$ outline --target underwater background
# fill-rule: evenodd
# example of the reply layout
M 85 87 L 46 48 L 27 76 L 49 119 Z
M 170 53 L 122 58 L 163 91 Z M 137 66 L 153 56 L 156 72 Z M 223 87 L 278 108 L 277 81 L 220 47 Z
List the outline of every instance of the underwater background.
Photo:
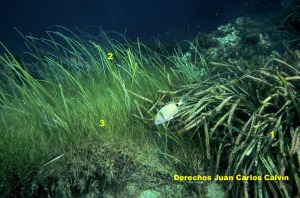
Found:
M 277 10 L 282 6 L 280 0 L 252 0 L 248 1 L 230 0 L 226 1 L 218 0 L 214 1 L 194 0 L 188 0 L 184 2 L 178 0 L 170 1 L 166 0 L 158 1 L 143 1 L 139 0 L 131 1 L 122 1 L 118 0 L 104 1 L 91 0 L 87 1 L 70 0 L 64 1 L 56 1 L 46 0 L 39 2 L 34 2 L 26 0 L 22 1 L 14 1 L 4 0 L 0 2 L 0 17 L 1 23 L 0 32 L 0 40 L 6 43 L 7 47 L 15 52 L 24 50 L 23 40 L 13 28 L 14 27 L 24 33 L 30 33 L 36 37 L 45 37 L 47 30 L 54 25 L 83 29 L 94 35 L 98 34 L 98 28 L 108 31 L 115 31 L 126 35 L 126 38 L 135 40 L 138 36 L 143 41 L 149 41 L 151 37 L 166 40 L 193 39 L 198 32 L 209 32 L 214 30 L 219 26 L 228 22 L 240 16 L 257 16 L 270 14 Z
M 206 1 L 202 0 L 172 1 L 168 0 L 158 1 L 95 1 L 12 1 L 2 0 L 0 6 L 0 197 L 130 197 L 145 198 L 178 197 L 300 197 L 300 0 L 248 0 Z

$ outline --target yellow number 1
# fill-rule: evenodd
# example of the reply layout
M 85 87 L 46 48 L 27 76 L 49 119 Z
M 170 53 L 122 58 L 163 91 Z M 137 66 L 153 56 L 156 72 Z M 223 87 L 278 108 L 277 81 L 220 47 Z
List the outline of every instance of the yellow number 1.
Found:
M 276 137 L 275 136 L 275 132 L 273 131 L 271 132 L 270 133 L 272 138 Z
M 100 122 L 99 126 L 101 127 L 105 126 L 105 121 L 104 120 L 100 120 Z

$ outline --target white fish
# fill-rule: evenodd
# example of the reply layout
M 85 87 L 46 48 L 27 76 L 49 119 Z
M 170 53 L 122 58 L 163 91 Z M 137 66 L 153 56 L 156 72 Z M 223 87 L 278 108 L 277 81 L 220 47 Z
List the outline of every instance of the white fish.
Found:
M 168 104 L 161 108 L 157 115 L 156 115 L 154 124 L 157 125 L 165 122 L 170 120 L 174 118 L 174 115 L 178 113 L 179 107 L 181 105 L 187 103 L 185 102 L 185 98 L 183 95 L 178 103 L 173 102 L 169 104 Z

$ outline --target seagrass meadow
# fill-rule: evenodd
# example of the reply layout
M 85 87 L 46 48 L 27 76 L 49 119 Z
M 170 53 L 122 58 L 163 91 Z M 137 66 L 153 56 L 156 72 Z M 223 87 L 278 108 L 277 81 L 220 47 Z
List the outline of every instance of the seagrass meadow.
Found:
M 48 38 L 38 38 L 22 35 L 28 50 L 20 56 L 14 55 L 1 43 L 6 52 L 0 56 L 0 194 L 4 197 L 182 197 L 295 197 L 300 195 L 300 98 L 300 52 L 286 47 L 283 54 L 275 51 L 254 60 L 241 58 L 237 61 L 217 61 L 201 51 L 201 39 L 189 42 L 163 44 L 158 41 L 156 48 L 151 48 L 139 41 L 130 41 L 118 34 L 110 34 L 100 31 L 96 37 L 80 30 L 72 31 L 63 27 L 57 27 L 52 31 L 47 31 Z M 171 121 L 156 126 L 153 119 L 160 108 L 171 101 L 178 102 L 182 96 L 186 96 L 186 104 L 180 106 L 179 111 Z M 189 176 L 201 175 L 212 177 L 211 181 L 174 181 L 174 175 Z M 234 177 L 232 181 L 213 181 L 216 175 Z M 238 180 L 237 175 L 262 178 L 257 180 L 250 179 Z M 269 178 L 277 178 L 277 180 L 266 180 L 265 175 Z M 286 175 L 288 180 L 278 179 Z

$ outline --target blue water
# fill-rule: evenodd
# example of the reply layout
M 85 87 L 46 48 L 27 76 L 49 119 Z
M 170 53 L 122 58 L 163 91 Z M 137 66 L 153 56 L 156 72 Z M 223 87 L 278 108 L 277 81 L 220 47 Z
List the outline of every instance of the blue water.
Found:
M 216 0 L 212 1 L 206 0 L 141 0 L 111 0 L 107 1 L 101 0 L 60 0 L 62 1 L 46 0 L 35 1 L 29 0 L 1 0 L 0 5 L 0 40 L 13 52 L 23 51 L 24 47 L 23 40 L 13 28 L 14 26 L 26 35 L 31 34 L 36 37 L 47 37 L 46 32 L 50 26 L 57 25 L 65 26 L 70 28 L 75 26 L 96 35 L 99 27 L 107 31 L 115 31 L 126 34 L 127 38 L 135 40 L 138 36 L 143 41 L 149 41 L 153 36 L 162 40 L 173 39 L 188 39 L 192 38 L 199 32 L 208 32 L 227 22 L 240 16 L 262 14 L 274 11 L 280 4 L 280 0 Z

